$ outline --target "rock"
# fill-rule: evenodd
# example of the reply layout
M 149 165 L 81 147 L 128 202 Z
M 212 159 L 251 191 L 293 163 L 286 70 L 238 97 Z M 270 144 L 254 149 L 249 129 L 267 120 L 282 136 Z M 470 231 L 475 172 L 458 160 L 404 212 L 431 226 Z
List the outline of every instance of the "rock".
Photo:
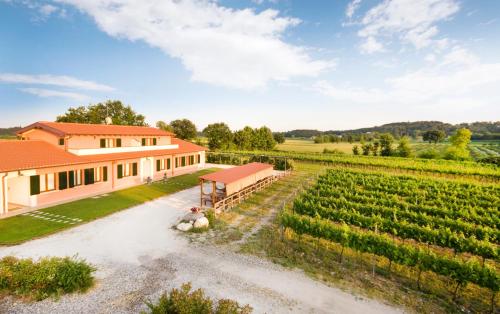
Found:
M 186 223 L 182 222 L 178 224 L 176 228 L 181 231 L 188 231 L 193 228 L 193 225 L 189 223 Z
M 198 219 L 197 219 L 194 224 L 194 228 L 204 228 L 209 226 L 209 222 L 207 218 L 206 217 L 202 217 Z
M 200 218 L 204 217 L 204 214 L 202 213 L 187 213 L 182 219 L 182 221 L 187 222 L 191 221 L 195 221 Z

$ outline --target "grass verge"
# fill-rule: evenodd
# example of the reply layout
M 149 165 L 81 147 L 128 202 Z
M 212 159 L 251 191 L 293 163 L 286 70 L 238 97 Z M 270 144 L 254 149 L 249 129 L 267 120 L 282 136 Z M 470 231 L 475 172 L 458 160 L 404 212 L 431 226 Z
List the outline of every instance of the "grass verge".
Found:
M 199 176 L 215 171 L 218 169 L 212 168 L 199 171 L 191 174 L 187 174 L 171 178 L 166 183 L 156 182 L 150 185 L 141 185 L 109 193 L 105 196 L 97 198 L 88 198 L 39 210 L 45 213 L 64 216 L 68 218 L 74 218 L 82 220 L 78 223 L 72 225 L 67 223 L 41 219 L 29 216 L 20 215 L 0 220 L 0 245 L 15 245 L 36 238 L 48 235 L 84 223 L 104 217 L 111 214 L 155 199 L 159 197 L 174 193 L 197 185 Z

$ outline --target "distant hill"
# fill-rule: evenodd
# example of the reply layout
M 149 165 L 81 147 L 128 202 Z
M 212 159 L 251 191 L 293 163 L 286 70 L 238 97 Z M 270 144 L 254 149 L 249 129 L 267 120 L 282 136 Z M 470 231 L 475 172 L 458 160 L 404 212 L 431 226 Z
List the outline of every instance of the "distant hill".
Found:
M 16 136 L 16 132 L 22 128 L 20 127 L 11 127 L 9 128 L 0 128 L 0 137 Z
M 352 134 L 381 133 L 390 133 L 397 137 L 405 135 L 413 137 L 417 137 L 426 131 L 433 130 L 443 130 L 447 135 L 451 135 L 455 131 L 460 128 L 467 128 L 471 130 L 473 134 L 473 139 L 500 139 L 500 121 L 492 122 L 484 122 L 462 123 L 455 125 L 438 121 L 418 121 L 414 122 L 396 122 L 373 127 L 347 130 L 336 130 L 322 131 L 311 129 L 292 130 L 284 133 L 286 137 L 301 137 L 310 138 L 318 135 L 331 134 L 341 135 Z

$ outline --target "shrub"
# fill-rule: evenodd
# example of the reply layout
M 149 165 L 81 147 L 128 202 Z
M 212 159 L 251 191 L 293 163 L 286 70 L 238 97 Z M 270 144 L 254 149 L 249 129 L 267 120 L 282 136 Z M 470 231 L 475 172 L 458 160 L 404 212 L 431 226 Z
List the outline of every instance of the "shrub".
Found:
M 52 296 L 79 291 L 84 291 L 93 285 L 94 281 L 92 274 L 96 269 L 84 261 L 75 257 L 68 257 L 62 258 L 58 257 L 42 258 L 36 261 L 29 259 L 19 259 L 15 257 L 9 256 L 0 259 L 0 289 L 10 294 L 32 298 L 39 300 Z
M 236 301 L 224 299 L 219 300 L 216 304 L 213 300 L 206 296 L 202 289 L 191 291 L 191 283 L 187 283 L 182 285 L 180 289 L 172 289 L 168 294 L 166 293 L 162 295 L 156 304 L 149 302 L 145 302 L 149 309 L 149 313 L 154 314 L 168 314 L 172 313 L 181 314 L 247 314 L 252 312 L 252 308 L 248 305 L 240 306 Z
M 342 155 L 345 153 L 338 149 L 332 149 L 324 148 L 323 153 L 326 154 L 335 154 Z
M 207 218 L 209 222 L 209 226 L 212 227 L 215 225 L 216 219 L 216 215 L 214 210 L 210 209 L 204 213 L 206 218 Z
M 440 154 L 439 153 L 436 149 L 433 148 L 422 151 L 418 155 L 419 158 L 431 159 L 435 159 L 439 158 Z

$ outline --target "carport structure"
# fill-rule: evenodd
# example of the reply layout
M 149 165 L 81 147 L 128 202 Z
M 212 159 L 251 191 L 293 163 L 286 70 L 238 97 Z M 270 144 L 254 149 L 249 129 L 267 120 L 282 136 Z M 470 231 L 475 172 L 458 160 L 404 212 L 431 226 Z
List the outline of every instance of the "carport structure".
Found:
M 209 202 L 216 211 L 221 209 L 224 210 L 240 202 L 252 193 L 257 191 L 277 180 L 274 174 L 273 165 L 255 162 L 235 167 L 208 174 L 200 177 L 200 204 L 203 208 Z M 211 185 L 211 192 L 205 192 L 205 187 L 207 183 Z

